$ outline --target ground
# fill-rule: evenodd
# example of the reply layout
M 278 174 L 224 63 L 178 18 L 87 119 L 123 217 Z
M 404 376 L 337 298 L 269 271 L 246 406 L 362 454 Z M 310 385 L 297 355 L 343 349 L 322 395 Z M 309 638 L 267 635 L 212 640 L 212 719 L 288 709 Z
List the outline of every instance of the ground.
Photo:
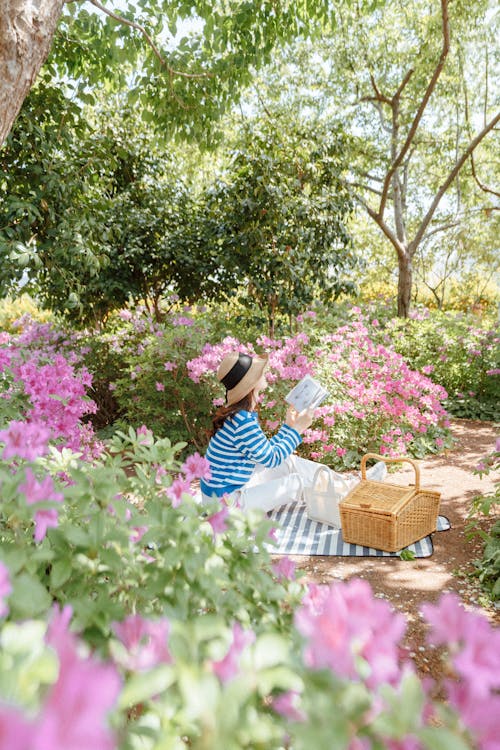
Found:
M 500 609 L 488 604 L 475 578 L 468 576 L 474 570 L 473 561 L 480 557 L 481 543 L 477 538 L 469 539 L 465 532 L 468 513 L 473 496 L 493 490 L 493 474 L 480 478 L 471 471 L 484 456 L 494 448 L 498 432 L 493 424 L 468 420 L 453 420 L 452 430 L 456 443 L 453 449 L 443 454 L 431 456 L 419 462 L 422 486 L 441 492 L 440 514 L 446 516 L 452 524 L 451 530 L 433 534 L 434 554 L 429 558 L 406 561 L 394 558 L 324 557 L 293 557 L 299 568 L 305 571 L 308 580 L 323 583 L 357 577 L 368 581 L 376 595 L 387 600 L 398 610 L 404 613 L 408 622 L 406 645 L 420 673 L 438 677 L 441 673 L 441 655 L 424 644 L 426 628 L 419 613 L 422 602 L 435 602 L 444 590 L 458 593 L 466 607 L 479 607 L 495 626 L 500 625 Z M 413 469 L 409 465 L 390 477 L 390 481 L 405 484 L 411 482 L 414 475 Z

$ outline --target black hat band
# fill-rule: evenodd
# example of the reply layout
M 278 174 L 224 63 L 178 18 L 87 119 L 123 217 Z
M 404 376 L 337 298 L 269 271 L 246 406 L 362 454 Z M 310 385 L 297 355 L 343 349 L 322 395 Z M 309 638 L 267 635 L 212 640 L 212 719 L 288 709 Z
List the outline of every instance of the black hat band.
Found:
M 220 381 L 228 391 L 234 388 L 239 383 L 250 368 L 252 364 L 252 357 L 249 355 L 240 353 L 236 362 L 226 375 Z

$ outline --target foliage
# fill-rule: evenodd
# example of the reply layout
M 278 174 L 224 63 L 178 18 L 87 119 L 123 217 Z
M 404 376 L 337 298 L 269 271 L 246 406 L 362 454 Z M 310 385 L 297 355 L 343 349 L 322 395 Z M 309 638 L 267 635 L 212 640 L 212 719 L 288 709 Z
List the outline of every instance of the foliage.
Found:
M 50 326 L 26 325 L 17 338 L 3 333 L 0 364 L 9 397 L 17 387 L 23 398 L 4 399 L 9 411 L 0 418 L 0 619 L 0 715 L 4 745 L 22 750 L 59 750 L 91 744 L 96 750 L 125 750 L 193 747 L 199 750 L 266 747 L 270 750 L 331 746 L 339 750 L 408 746 L 493 750 L 498 735 L 499 637 L 483 616 L 465 610 L 454 595 L 444 595 L 436 605 L 424 605 L 423 614 L 429 625 L 429 646 L 443 646 L 446 660 L 441 683 L 420 682 L 402 647 L 405 619 L 375 596 L 366 582 L 357 579 L 325 586 L 305 585 L 296 577 L 294 563 L 286 557 L 274 561 L 271 522 L 256 511 L 246 515 L 216 499 L 202 506 L 192 497 L 192 482 L 206 475 L 208 464 L 199 454 L 190 455 L 181 466 L 176 456 L 183 446 L 155 436 L 145 427 L 118 432 L 105 448 L 97 444 L 85 457 L 70 449 L 74 428 L 65 433 L 53 429 L 53 424 L 75 425 L 84 413 L 85 401 L 78 389 L 81 354 L 79 340 L 67 339 Z M 275 371 L 299 378 L 306 335 L 301 334 L 281 348 L 268 342 Z M 128 316 L 124 322 L 137 325 L 136 336 L 159 338 L 160 327 L 140 328 L 145 318 Z M 204 361 L 189 363 L 194 378 L 220 351 L 214 346 L 204 352 Z M 30 386 L 33 368 L 44 366 L 35 392 Z M 433 699 L 435 694 L 446 695 L 447 703 Z M 135 340 L 129 329 L 122 342 Z
M 0 300 L 0 330 L 4 332 L 13 333 L 17 330 L 19 321 L 26 315 L 32 320 L 44 323 L 52 320 L 53 316 L 51 312 L 46 310 L 42 310 L 36 302 L 28 294 L 24 293 L 15 298 L 8 296 Z
M 472 23 L 467 3 L 415 2 L 411 4 L 390 0 L 383 7 L 336 4 L 338 23 L 332 33 L 325 32 L 320 39 L 299 39 L 283 50 L 277 50 L 271 65 L 261 74 L 257 84 L 247 95 L 258 114 L 283 106 L 294 120 L 310 120 L 333 127 L 340 122 L 347 133 L 349 168 L 344 180 L 366 221 L 358 214 L 361 231 L 356 237 L 368 233 L 370 237 L 356 248 L 365 258 L 377 253 L 381 243 L 391 252 L 390 273 L 399 270 L 400 283 L 407 281 L 408 298 L 412 283 L 411 269 L 406 263 L 413 258 L 413 277 L 422 289 L 427 287 L 441 307 L 448 292 L 447 285 L 451 275 L 461 278 L 480 266 L 486 279 L 498 264 L 495 241 L 498 231 L 498 217 L 495 207 L 498 162 L 493 130 L 474 147 L 472 157 L 465 159 L 443 195 L 440 190 L 478 131 L 488 121 L 494 125 L 496 102 L 489 92 L 498 88 L 498 58 L 493 54 L 498 16 L 489 0 L 476 3 Z M 445 5 L 450 28 L 450 49 L 444 54 L 441 12 Z M 445 63 L 430 97 L 426 96 L 432 77 L 441 61 Z M 375 239 L 365 222 L 371 222 L 379 237 Z M 387 276 L 385 251 L 381 266 Z
M 441 450 L 449 444 L 450 438 L 446 413 L 439 403 L 447 395 L 426 376 L 410 369 L 399 354 L 385 344 L 375 344 L 364 323 L 357 322 L 358 312 L 354 308 L 347 325 L 331 324 L 327 318 L 319 326 L 312 311 L 299 318 L 298 323 L 308 331 L 276 340 L 261 335 L 253 342 L 244 343 L 232 336 L 220 337 L 221 328 L 213 319 L 213 311 L 172 309 L 159 324 L 142 308 L 133 311 L 125 310 L 111 320 L 105 331 L 81 333 L 75 341 L 88 368 L 94 374 L 89 392 L 99 407 L 91 422 L 106 436 L 128 425 L 153 427 L 159 436 L 182 442 L 187 441 L 191 449 L 204 450 L 210 429 L 210 414 L 221 401 L 221 388 L 212 375 L 224 353 L 237 349 L 251 352 L 266 350 L 270 357 L 270 392 L 263 397 L 260 408 L 262 423 L 270 434 L 279 424 L 280 404 L 288 390 L 306 373 L 316 373 L 330 390 L 330 399 L 319 409 L 317 422 L 304 435 L 300 453 L 339 469 L 356 466 L 364 452 L 373 451 L 393 455 L 407 452 L 418 457 Z M 25 337 L 24 349 L 30 345 Z
M 353 289 L 352 271 L 356 264 L 346 224 L 352 206 L 340 179 L 346 168 L 344 140 L 341 129 L 318 132 L 307 127 L 293 127 L 283 118 L 276 123 L 254 125 L 240 139 L 227 169 L 206 191 L 207 213 L 207 251 L 218 257 L 215 284 L 220 276 L 227 294 L 246 281 L 247 291 L 240 301 L 253 298 L 267 314 L 269 335 L 273 337 L 277 312 L 293 317 L 318 298 L 326 303 L 333 301 L 340 293 Z
M 2 199 L 6 220 L 0 232 L 0 254 L 10 261 L 4 264 L 3 284 L 6 289 L 22 276 L 47 305 L 78 322 L 99 322 L 112 310 L 132 300 L 147 299 L 153 307 L 168 287 L 176 287 L 186 298 L 199 295 L 199 283 L 209 272 L 198 249 L 194 219 L 193 197 L 181 179 L 172 154 L 156 148 L 150 135 L 137 127 L 137 119 L 130 111 L 122 110 L 119 117 L 108 107 L 87 116 L 59 92 L 41 82 L 31 93 L 1 154 L 3 172 Z
M 483 587 L 489 594 L 494 601 L 500 600 L 500 520 L 495 521 L 489 531 L 484 531 L 479 524 L 479 520 L 491 515 L 495 516 L 500 502 L 500 479 L 496 479 L 495 484 L 495 491 L 477 496 L 473 500 L 469 514 L 470 521 L 468 531 L 478 535 L 484 540 L 483 557 L 476 562 L 476 574 Z M 495 449 L 488 454 L 475 468 L 474 473 L 481 476 L 500 471 L 500 437 L 496 442 Z
M 270 61 L 273 49 L 284 40 L 305 33 L 310 33 L 335 23 L 334 9 L 324 0 L 313 0 L 305 6 L 289 0 L 276 4 L 272 0 L 215 2 L 175 0 L 166 4 L 160 0 L 126 0 L 115 13 L 123 22 L 97 12 L 90 2 L 65 4 L 46 69 L 50 74 L 71 80 L 79 97 L 91 103 L 98 88 L 124 92 L 129 105 L 138 109 L 143 119 L 161 135 L 193 139 L 202 144 L 213 144 L 214 124 L 233 102 L 238 100 L 241 89 L 252 81 L 255 69 Z M 154 46 L 148 44 L 141 28 L 147 33 Z
M 433 381 L 443 386 L 448 393 L 446 408 L 454 417 L 475 418 L 496 421 L 500 420 L 500 337 L 497 326 L 481 326 L 478 320 L 462 313 L 444 314 L 437 311 L 432 313 L 425 309 L 415 311 L 412 319 L 405 322 L 394 321 L 388 325 L 387 332 L 396 351 L 402 354 L 411 367 L 429 374 Z

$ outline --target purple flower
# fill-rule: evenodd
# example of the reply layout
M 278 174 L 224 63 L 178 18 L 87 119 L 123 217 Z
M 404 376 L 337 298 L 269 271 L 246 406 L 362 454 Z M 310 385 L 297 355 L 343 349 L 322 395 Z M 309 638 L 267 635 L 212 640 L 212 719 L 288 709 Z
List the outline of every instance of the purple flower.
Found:
M 273 563 L 272 567 L 274 572 L 279 580 L 294 580 L 295 576 L 295 572 L 296 564 L 287 556 L 282 556 L 278 562 Z
M 128 653 L 125 658 L 121 660 L 125 668 L 134 671 L 148 670 L 161 663 L 170 663 L 172 659 L 167 645 L 170 628 L 169 621 L 165 618 L 155 621 L 150 621 L 138 615 L 131 615 L 122 622 L 113 624 L 113 630 L 126 648 Z
M 206 519 L 211 526 L 213 531 L 214 535 L 225 532 L 228 529 L 226 520 L 229 513 L 229 509 L 227 505 L 223 505 L 220 511 L 219 511 Z
M 181 503 L 183 494 L 190 494 L 190 483 L 188 480 L 181 477 L 177 477 L 172 483 L 172 485 L 165 490 L 166 493 L 171 500 L 173 508 L 177 508 Z
M 181 468 L 181 469 L 185 474 L 187 480 L 191 481 L 194 479 L 204 479 L 208 480 L 211 476 L 210 465 L 207 459 L 196 452 L 188 457 Z
M 0 618 L 9 613 L 9 608 L 4 599 L 8 597 L 12 591 L 12 587 L 10 579 L 10 573 L 8 568 L 0 560 Z
M 50 432 L 45 426 L 39 423 L 33 422 L 11 421 L 7 429 L 0 431 L 0 440 L 5 442 L 5 447 L 2 454 L 3 459 L 14 457 L 22 458 L 32 461 L 46 453 Z
M 300 698 L 299 694 L 295 691 L 290 690 L 271 699 L 271 705 L 274 711 L 293 722 L 304 722 L 307 718 L 304 712 L 299 709 L 297 705 Z
M 388 604 L 375 598 L 368 583 L 357 578 L 345 583 L 333 584 L 329 587 L 315 587 L 303 598 L 303 605 L 295 614 L 296 627 L 306 640 L 304 659 L 307 666 L 313 668 L 330 668 L 335 674 L 352 679 L 358 677 L 357 664 L 359 657 L 366 661 L 370 669 L 366 682 L 369 689 L 385 682 L 396 684 L 401 676 L 399 661 L 399 642 L 405 630 L 404 618 L 392 611 Z
M 47 640 L 56 650 L 59 660 L 59 671 L 57 681 L 51 688 L 36 724 L 36 730 L 29 750 L 89 750 L 114 750 L 116 743 L 113 734 L 107 724 L 107 715 L 116 703 L 121 686 L 121 681 L 114 666 L 101 663 L 92 657 L 80 659 L 76 637 L 67 629 L 71 615 L 71 608 L 65 607 L 62 612 L 55 610 L 49 629 Z
M 40 483 L 35 477 L 31 469 L 27 468 L 25 476 L 25 482 L 19 485 L 19 491 L 25 494 L 27 505 L 36 505 L 37 503 L 50 501 L 55 502 L 62 502 L 64 498 L 62 494 L 54 491 L 54 485 L 51 476 L 46 476 Z M 41 509 L 36 511 L 34 516 L 35 530 L 34 538 L 37 543 L 44 539 L 48 528 L 55 528 L 58 524 L 58 514 L 56 509 Z
M 32 738 L 34 735 L 34 727 L 28 723 L 26 719 L 15 708 L 4 707 L 0 706 L 0 750 L 29 750 L 33 747 L 32 742 Z
M 239 663 L 239 658 L 245 647 L 255 641 L 255 635 L 253 631 L 244 631 L 239 623 L 234 623 L 232 630 L 232 642 L 227 653 L 223 659 L 219 661 L 212 662 L 212 669 L 223 684 L 232 679 L 238 673 Z

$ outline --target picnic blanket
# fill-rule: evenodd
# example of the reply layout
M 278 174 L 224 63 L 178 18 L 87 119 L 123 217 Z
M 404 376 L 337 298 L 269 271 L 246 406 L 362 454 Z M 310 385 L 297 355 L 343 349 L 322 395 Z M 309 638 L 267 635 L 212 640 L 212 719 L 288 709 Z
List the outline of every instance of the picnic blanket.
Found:
M 308 518 L 305 504 L 297 502 L 275 509 L 267 515 L 275 522 L 276 528 L 275 535 L 277 539 L 277 546 L 269 545 L 269 551 L 273 554 L 299 555 L 348 556 L 401 557 L 399 552 L 389 552 L 344 542 L 341 531 L 327 525 Z M 406 549 L 413 553 L 416 558 L 423 558 L 431 556 L 433 552 L 432 534 L 410 545 Z M 445 516 L 438 516 L 437 532 L 445 531 L 451 528 L 451 524 Z

